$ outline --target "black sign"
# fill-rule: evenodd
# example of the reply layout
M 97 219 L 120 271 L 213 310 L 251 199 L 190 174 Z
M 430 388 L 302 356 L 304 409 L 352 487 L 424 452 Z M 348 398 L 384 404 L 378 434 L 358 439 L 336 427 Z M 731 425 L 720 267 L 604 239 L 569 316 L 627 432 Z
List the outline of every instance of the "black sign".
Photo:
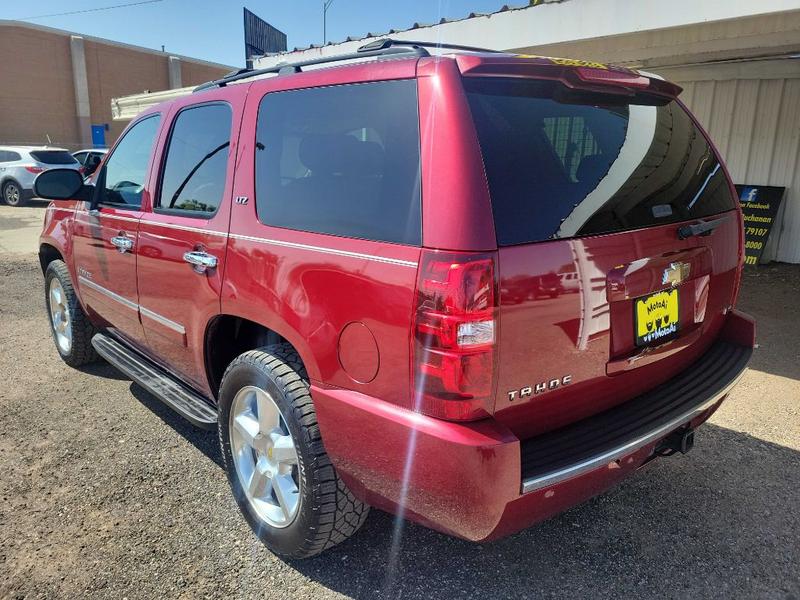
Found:
M 262 56 L 266 54 L 286 51 L 287 47 L 287 39 L 286 34 L 277 29 L 244 7 L 244 30 L 245 52 L 246 63 L 248 68 L 252 68 L 252 58 L 258 56 Z
M 785 187 L 735 185 L 743 213 L 745 236 L 745 265 L 757 265 L 760 259 L 767 242 L 785 191 Z

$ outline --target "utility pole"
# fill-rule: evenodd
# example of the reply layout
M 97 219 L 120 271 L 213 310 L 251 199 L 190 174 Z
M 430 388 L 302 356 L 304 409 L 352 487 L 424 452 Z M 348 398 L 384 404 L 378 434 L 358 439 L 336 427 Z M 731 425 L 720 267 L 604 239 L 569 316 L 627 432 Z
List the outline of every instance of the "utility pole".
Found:
M 323 45 L 327 44 L 326 21 L 326 17 L 328 8 L 330 7 L 334 0 L 323 0 Z

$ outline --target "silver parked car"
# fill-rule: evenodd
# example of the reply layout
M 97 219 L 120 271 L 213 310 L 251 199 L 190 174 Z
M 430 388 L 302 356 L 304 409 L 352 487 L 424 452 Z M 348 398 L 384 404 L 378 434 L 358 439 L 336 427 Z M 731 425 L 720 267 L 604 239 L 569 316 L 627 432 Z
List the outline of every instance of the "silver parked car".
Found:
M 79 170 L 81 165 L 66 149 L 43 146 L 0 146 L 0 193 L 3 201 L 7 204 L 13 206 L 20 206 L 27 200 L 33 197 L 33 183 L 36 176 L 43 171 L 54 168 L 72 168 Z

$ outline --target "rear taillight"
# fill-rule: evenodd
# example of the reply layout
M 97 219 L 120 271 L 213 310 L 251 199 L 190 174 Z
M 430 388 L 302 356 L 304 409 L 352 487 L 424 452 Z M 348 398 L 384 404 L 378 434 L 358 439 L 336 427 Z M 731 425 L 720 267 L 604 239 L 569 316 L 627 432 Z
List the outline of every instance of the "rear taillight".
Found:
M 36 174 L 43 172 L 45 169 L 41 167 L 33 166 L 26 166 L 25 169 L 30 172 Z
M 418 276 L 412 352 L 413 370 L 412 392 L 415 408 L 424 414 L 448 420 L 474 420 L 488 416 L 492 411 L 495 381 L 498 294 L 495 276 L 495 254 L 487 254 L 423 251 Z

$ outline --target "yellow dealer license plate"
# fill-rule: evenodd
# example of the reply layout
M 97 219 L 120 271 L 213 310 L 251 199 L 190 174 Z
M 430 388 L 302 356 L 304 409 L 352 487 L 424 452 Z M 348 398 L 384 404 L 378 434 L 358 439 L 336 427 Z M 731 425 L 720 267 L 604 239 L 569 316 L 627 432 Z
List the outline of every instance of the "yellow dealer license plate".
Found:
M 679 311 L 678 288 L 657 293 L 635 300 L 635 342 L 637 346 L 651 345 L 663 342 L 676 336 L 679 328 Z

